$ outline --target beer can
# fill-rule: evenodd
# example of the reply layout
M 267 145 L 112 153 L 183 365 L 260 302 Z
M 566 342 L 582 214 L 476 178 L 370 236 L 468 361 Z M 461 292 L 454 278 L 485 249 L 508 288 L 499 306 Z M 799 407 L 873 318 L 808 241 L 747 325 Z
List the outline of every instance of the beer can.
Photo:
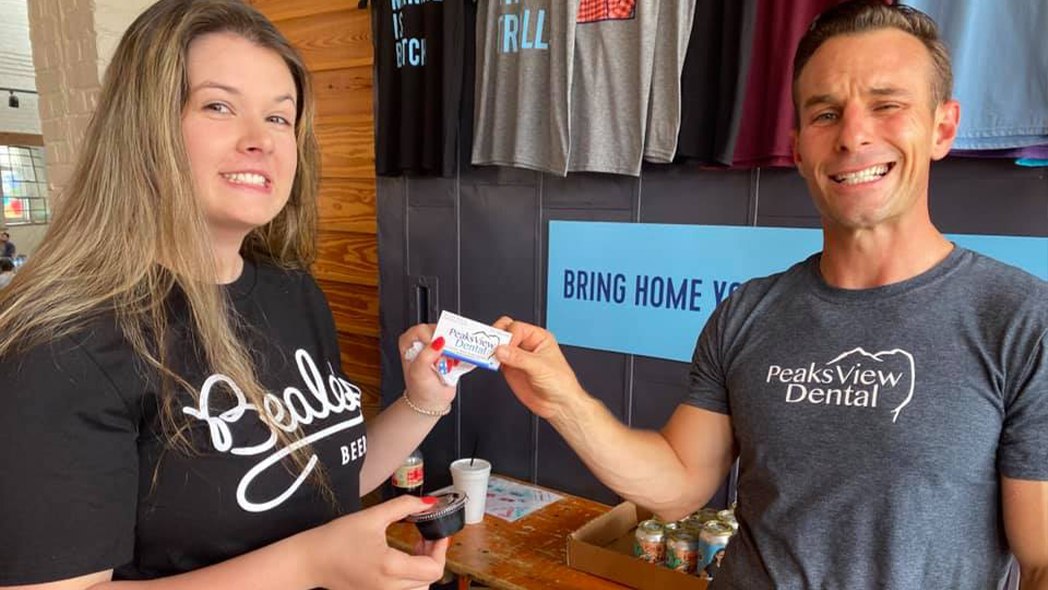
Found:
M 663 562 L 665 555 L 664 530 L 663 524 L 655 520 L 651 519 L 639 523 L 635 532 L 634 547 L 634 555 L 639 558 L 650 563 L 659 564 Z
M 733 533 L 737 533 L 739 526 L 733 510 L 723 510 L 717 513 L 717 520 L 729 525 L 732 529 Z
M 702 508 L 692 514 L 689 518 L 697 521 L 702 524 L 709 521 L 717 519 L 718 515 L 718 510 L 714 508 Z
M 666 535 L 666 547 L 665 560 L 666 566 L 672 569 L 686 573 L 695 573 L 699 558 L 699 541 L 695 534 L 686 529 L 679 529 Z
M 700 572 L 704 572 L 711 579 L 719 567 L 726 548 L 733 533 L 731 525 L 715 520 L 706 523 L 699 537 L 699 563 L 698 568 Z

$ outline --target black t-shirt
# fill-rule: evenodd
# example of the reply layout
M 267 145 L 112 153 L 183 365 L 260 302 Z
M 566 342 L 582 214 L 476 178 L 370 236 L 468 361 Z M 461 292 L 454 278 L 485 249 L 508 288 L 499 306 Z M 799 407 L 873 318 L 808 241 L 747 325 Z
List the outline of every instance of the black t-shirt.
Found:
M 677 150 L 678 157 L 695 159 L 702 163 L 730 165 L 740 129 L 757 11 L 757 0 L 697 0 L 692 30 L 681 79 L 681 119 Z
M 0 423 L 0 585 L 44 582 L 114 568 L 114 579 L 149 579 L 189 571 L 224 561 L 359 509 L 359 474 L 366 448 L 360 390 L 343 377 L 332 315 L 322 294 L 309 274 L 247 263 L 241 277 L 227 290 L 241 321 L 240 333 L 251 349 L 262 385 L 271 393 L 260 411 L 240 397 L 228 377 L 200 369 L 199 352 L 183 323 L 174 324 L 174 368 L 194 387 L 197 399 L 178 389 L 176 407 L 187 423 L 194 454 L 172 450 L 158 424 L 158 380 L 135 359 L 111 316 L 103 316 L 78 333 L 0 360 L 3 408 Z M 310 470 L 323 466 L 335 496 L 335 504 L 324 497 L 302 470 L 281 459 L 288 453 L 257 417 L 265 410 L 287 428 L 300 425 L 318 460 Z
M 379 0 L 374 4 L 373 25 L 378 93 L 376 109 L 376 172 L 380 175 L 398 175 L 406 172 L 454 176 L 456 171 L 466 45 L 466 15 L 476 10 L 471 0 Z

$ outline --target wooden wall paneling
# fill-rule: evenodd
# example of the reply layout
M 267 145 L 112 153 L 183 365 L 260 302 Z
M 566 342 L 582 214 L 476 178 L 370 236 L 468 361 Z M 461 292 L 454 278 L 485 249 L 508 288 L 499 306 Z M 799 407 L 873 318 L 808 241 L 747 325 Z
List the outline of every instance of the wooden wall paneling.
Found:
M 374 286 L 378 286 L 378 256 L 376 235 L 337 231 L 320 231 L 318 235 L 318 259 L 313 268 L 313 273 L 317 278 L 337 282 Z
M 249 0 L 251 4 L 273 22 L 323 14 L 343 10 L 357 9 L 358 0 Z
M 379 323 L 378 292 L 377 287 L 318 279 L 318 283 L 327 296 L 337 327 L 340 333 L 368 336 L 377 338 L 380 333 Z
M 251 4 L 267 16 L 301 53 L 313 76 L 317 111 L 316 130 L 321 147 L 321 186 L 318 205 L 319 211 L 318 259 L 312 271 L 330 304 L 337 328 L 343 369 L 347 376 L 362 389 L 365 418 L 373 418 L 380 410 L 380 379 L 378 273 L 374 162 L 372 53 L 370 11 L 358 9 L 356 0 L 251 0 Z
M 317 72 L 313 73 L 313 82 L 316 95 L 317 119 L 327 124 L 340 122 L 373 121 L 373 90 L 372 69 L 370 65 Z
M 368 67 L 373 63 L 370 15 L 369 10 L 354 9 L 342 10 L 277 22 L 280 30 L 302 54 L 308 68 L 312 72 L 362 66 Z
M 378 338 L 340 333 L 338 337 L 343 371 L 352 382 L 362 386 L 366 385 L 376 387 L 380 385 L 379 375 L 380 359 Z
M 331 124 L 319 120 L 315 130 L 321 149 L 321 173 L 324 178 L 374 178 L 374 136 L 373 123 L 369 121 L 340 122 Z
M 322 180 L 318 204 L 320 230 L 336 230 L 370 234 L 376 234 L 375 180 L 371 179 L 348 179 L 327 177 Z

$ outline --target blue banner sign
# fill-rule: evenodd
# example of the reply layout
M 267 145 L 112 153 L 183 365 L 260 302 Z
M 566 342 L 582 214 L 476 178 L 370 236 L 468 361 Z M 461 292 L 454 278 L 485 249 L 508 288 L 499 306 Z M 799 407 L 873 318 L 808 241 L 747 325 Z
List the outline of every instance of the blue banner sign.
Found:
M 746 280 L 780 272 L 822 249 L 822 231 L 816 229 L 551 221 L 549 228 L 549 258 L 547 284 L 547 326 L 562 344 L 689 362 L 697 336 L 717 305 Z M 947 235 L 953 242 L 1023 269 L 1048 281 L 1048 238 L 975 235 Z

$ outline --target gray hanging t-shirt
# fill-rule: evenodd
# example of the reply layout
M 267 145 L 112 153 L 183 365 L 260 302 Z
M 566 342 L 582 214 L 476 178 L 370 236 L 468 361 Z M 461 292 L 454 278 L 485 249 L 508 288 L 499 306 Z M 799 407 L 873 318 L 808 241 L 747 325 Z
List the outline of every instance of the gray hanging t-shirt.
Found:
M 490 0 L 479 5 L 477 15 L 475 108 L 472 164 L 512 166 L 548 172 L 561 176 L 566 175 L 570 148 L 569 117 L 577 0 Z
M 1011 558 L 1002 522 L 999 477 L 1048 481 L 1048 282 L 958 246 L 941 264 L 911 280 L 868 290 L 841 290 L 826 285 L 818 270 L 819 254 L 780 274 L 748 282 L 716 309 L 699 338 L 691 371 L 687 404 L 730 415 L 740 455 L 737 516 L 741 525 L 711 588 L 984 589 L 1002 587 Z

